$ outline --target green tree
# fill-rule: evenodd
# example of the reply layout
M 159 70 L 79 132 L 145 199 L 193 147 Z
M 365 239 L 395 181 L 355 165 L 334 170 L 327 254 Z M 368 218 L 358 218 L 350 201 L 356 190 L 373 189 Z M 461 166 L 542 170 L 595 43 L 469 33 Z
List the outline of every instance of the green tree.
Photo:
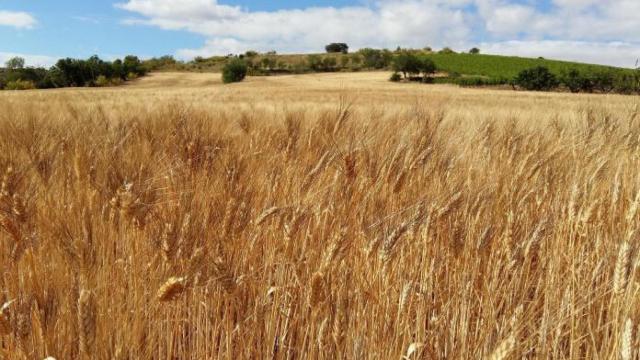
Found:
M 549 69 L 543 66 L 539 66 L 521 71 L 514 80 L 515 84 L 526 90 L 541 91 L 547 91 L 556 87 L 559 83 L 555 75 L 549 71 Z
M 243 81 L 247 74 L 248 68 L 245 62 L 238 58 L 233 58 L 223 67 L 222 74 L 222 79 L 225 84 Z
M 14 70 L 19 69 L 23 69 L 25 65 L 25 59 L 21 57 L 14 57 L 6 61 L 5 65 L 7 69 Z
M 129 55 L 124 58 L 123 63 L 123 72 L 126 74 L 133 73 L 137 75 L 143 75 L 145 74 L 145 70 L 143 66 L 142 67 L 142 63 L 137 56 Z
M 406 80 L 411 75 L 421 74 L 422 62 L 420 58 L 416 55 L 406 51 L 404 51 L 399 54 L 393 59 L 392 68 L 395 72 L 401 72 Z
M 349 46 L 345 43 L 332 43 L 325 46 L 326 53 L 340 53 L 347 54 L 349 49 Z
M 369 68 L 377 69 L 381 69 L 385 68 L 389 66 L 393 60 L 393 53 L 387 50 L 382 50 L 367 48 L 359 50 L 359 54 L 362 56 L 363 60 L 364 67 Z
M 577 93 L 581 91 L 592 92 L 593 90 L 593 83 L 591 79 L 586 75 L 582 73 L 577 69 L 572 69 L 567 72 L 563 72 L 560 78 L 560 82 L 573 93 Z
M 476 47 L 474 47 L 468 51 L 470 52 L 468 53 L 473 54 L 480 54 L 480 49 Z
M 314 71 L 319 71 L 323 69 L 323 61 L 322 57 L 318 55 L 312 54 L 307 57 L 307 64 L 309 68 L 310 69 Z
M 431 79 L 431 76 L 437 71 L 437 67 L 435 63 L 429 58 L 425 57 L 421 57 L 420 59 L 419 57 L 420 63 L 419 71 L 423 74 L 423 80 L 426 82 Z

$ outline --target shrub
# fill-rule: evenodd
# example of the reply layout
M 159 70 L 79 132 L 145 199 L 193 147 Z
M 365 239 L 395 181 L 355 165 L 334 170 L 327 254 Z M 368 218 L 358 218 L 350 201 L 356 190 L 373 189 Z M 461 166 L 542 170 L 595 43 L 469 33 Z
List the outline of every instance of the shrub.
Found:
M 345 43 L 332 43 L 325 46 L 326 53 L 340 53 L 347 54 L 349 49 L 349 46 Z
M 128 81 L 129 80 L 134 80 L 138 78 L 138 74 L 131 72 L 129 72 L 126 77 Z
M 558 81 L 555 75 L 550 72 L 546 67 L 540 66 L 521 71 L 514 80 L 515 84 L 523 89 L 537 91 L 547 91 L 553 89 L 558 85 Z
M 604 93 L 611 92 L 615 87 L 615 77 L 614 73 L 610 70 L 600 70 L 593 73 L 593 84 L 596 89 Z
M 105 87 L 110 85 L 110 82 L 108 78 L 107 80 L 107 77 L 103 75 L 99 75 L 95 82 L 95 86 L 100 87 Z
M 323 59 L 322 64 L 325 71 L 333 71 L 337 65 L 337 59 L 334 57 L 327 57 Z
M 350 61 L 350 57 L 348 56 L 342 56 L 340 60 L 340 64 L 342 68 L 344 68 L 348 67 Z
M 223 67 L 222 74 L 222 79 L 225 84 L 243 81 L 247 74 L 248 68 L 246 64 L 243 60 L 237 58 L 233 58 Z
M 35 85 L 32 81 L 24 80 L 14 80 L 16 81 L 11 81 L 7 83 L 5 89 L 8 90 L 27 90 L 36 89 Z
M 258 56 L 258 52 L 253 50 L 247 50 L 244 55 L 248 58 L 252 58 Z
M 402 80 L 402 76 L 397 72 L 395 72 L 391 75 L 390 80 L 390 81 L 394 82 L 398 82 Z
M 323 60 L 321 56 L 317 55 L 308 55 L 307 60 L 308 68 L 314 71 L 318 71 L 322 70 L 323 66 Z
M 456 54 L 456 52 L 449 47 L 446 47 L 439 51 L 440 54 Z
M 380 69 L 388 67 L 392 63 L 393 59 L 393 53 L 387 50 L 382 50 L 367 48 L 359 50 L 359 54 L 363 57 L 363 63 L 366 68 Z
M 563 73 L 559 81 L 571 91 L 571 92 L 576 93 L 582 91 L 591 92 L 593 89 L 593 83 L 589 76 L 582 74 L 578 69 L 572 69 L 567 72 Z

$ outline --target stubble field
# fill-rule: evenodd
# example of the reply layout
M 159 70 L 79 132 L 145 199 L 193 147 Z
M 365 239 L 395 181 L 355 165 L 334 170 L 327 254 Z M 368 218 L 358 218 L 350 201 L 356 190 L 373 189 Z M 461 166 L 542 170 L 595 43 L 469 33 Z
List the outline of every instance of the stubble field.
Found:
M 389 83 L 387 73 L 330 74 L 257 78 L 224 87 L 216 75 L 161 73 L 120 88 L 0 92 L 0 359 L 173 359 L 518 359 L 637 358 L 640 345 L 640 233 L 640 102 L 639 97 L 517 92 Z

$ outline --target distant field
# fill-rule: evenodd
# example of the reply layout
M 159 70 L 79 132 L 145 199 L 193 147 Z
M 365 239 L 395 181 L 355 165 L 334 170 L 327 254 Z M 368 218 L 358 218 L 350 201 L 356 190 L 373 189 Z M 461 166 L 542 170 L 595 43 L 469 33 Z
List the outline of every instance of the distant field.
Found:
M 364 359 L 636 359 L 639 354 L 640 292 L 640 129 L 638 99 L 631 96 L 517 92 L 389 82 L 387 72 L 333 73 L 249 78 L 241 83 L 223 86 L 217 73 L 156 73 L 114 88 L 77 88 L 0 92 L 0 359 L 133 359 Z

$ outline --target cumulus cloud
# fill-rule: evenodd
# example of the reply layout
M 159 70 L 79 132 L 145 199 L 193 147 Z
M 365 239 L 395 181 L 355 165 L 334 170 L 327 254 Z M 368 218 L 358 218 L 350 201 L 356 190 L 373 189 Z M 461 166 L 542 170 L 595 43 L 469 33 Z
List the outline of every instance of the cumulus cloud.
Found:
M 547 40 L 537 41 L 510 41 L 490 43 L 483 43 L 480 45 L 485 53 L 497 54 L 536 58 L 541 56 L 554 59 L 589 63 L 604 64 L 628 68 L 636 66 L 636 62 L 640 57 L 640 46 L 622 42 L 611 42 L 604 43 L 577 41 L 569 41 Z
M 42 67 L 49 67 L 54 65 L 57 60 L 55 57 L 41 55 L 25 54 L 4 52 L 0 52 L 0 67 L 8 60 L 15 57 L 19 57 L 24 58 L 27 66 Z
M 0 26 L 6 26 L 13 27 L 19 29 L 31 29 L 37 24 L 37 20 L 30 14 L 25 12 L 18 12 L 14 11 L 0 10 Z
M 313 7 L 272 11 L 251 11 L 245 8 L 225 4 L 218 0 L 129 0 L 115 5 L 137 16 L 126 20 L 127 24 L 142 24 L 169 30 L 180 30 L 202 35 L 206 41 L 200 49 L 179 49 L 177 55 L 184 58 L 242 52 L 251 49 L 262 51 L 273 49 L 286 52 L 311 52 L 320 50 L 324 44 L 335 41 L 346 42 L 354 49 L 365 47 L 402 47 L 445 46 L 462 49 L 481 43 L 485 52 L 506 53 L 522 50 L 521 56 L 533 52 L 541 56 L 627 66 L 634 61 L 640 47 L 636 36 L 640 31 L 640 22 L 636 14 L 640 13 L 640 0 L 552 0 L 543 8 L 535 1 L 504 0 L 372 0 L 357 6 L 335 7 Z

